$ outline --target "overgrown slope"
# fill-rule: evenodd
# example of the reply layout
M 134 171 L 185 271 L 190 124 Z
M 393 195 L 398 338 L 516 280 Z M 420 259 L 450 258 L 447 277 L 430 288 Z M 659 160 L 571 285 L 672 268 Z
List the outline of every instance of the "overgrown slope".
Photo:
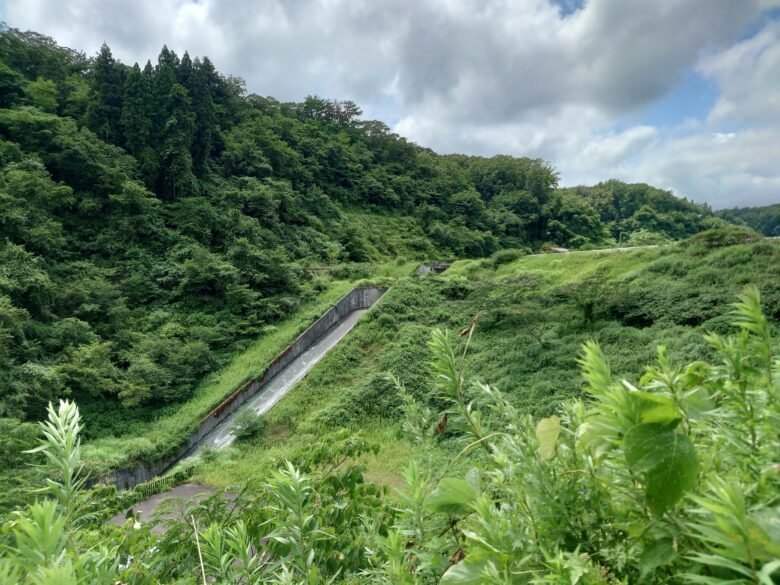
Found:
M 455 334 L 477 321 L 466 364 L 468 369 L 491 381 L 520 412 L 543 416 L 556 412 L 563 400 L 582 395 L 577 359 L 582 344 L 592 338 L 608 353 L 615 377 L 634 376 L 655 359 L 657 345 L 666 345 L 669 358 L 679 363 L 712 357 L 702 333 L 730 331 L 730 303 L 745 285 L 754 282 L 763 293 L 765 312 L 775 328 L 780 320 L 780 241 L 757 241 L 748 233 L 721 231 L 705 233 L 679 245 L 623 251 L 585 252 L 520 257 L 500 252 L 493 259 L 458 261 L 440 277 L 401 279 L 343 341 L 311 373 L 265 416 L 269 428 L 265 437 L 226 453 L 202 471 L 203 479 L 219 484 L 245 481 L 262 472 L 264 465 L 340 428 L 365 432 L 383 445 L 388 454 L 375 459 L 368 471 L 391 483 L 415 449 L 397 434 L 404 401 L 386 374 L 396 375 L 410 394 L 437 413 L 441 405 L 433 396 L 428 345 L 432 328 L 445 327 Z M 747 243 L 734 244 L 735 233 Z M 447 451 L 446 433 L 440 446 Z

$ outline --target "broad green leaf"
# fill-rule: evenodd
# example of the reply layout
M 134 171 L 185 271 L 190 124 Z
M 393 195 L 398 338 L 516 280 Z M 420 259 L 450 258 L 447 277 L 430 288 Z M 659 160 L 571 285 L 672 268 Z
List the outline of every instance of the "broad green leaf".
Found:
M 780 575 L 780 560 L 775 560 L 764 565 L 761 569 L 758 575 L 760 585 L 775 585 L 776 581 L 773 579 L 773 575 Z
M 585 422 L 578 427 L 576 435 L 576 447 L 578 455 L 589 452 L 597 459 L 601 457 L 611 450 L 616 445 L 616 440 L 619 434 L 619 429 L 612 427 L 604 417 L 592 416 Z
M 465 476 L 465 480 L 478 492 L 480 490 L 481 482 L 481 473 L 479 468 L 473 467 L 468 470 Z
M 463 561 L 450 567 L 444 574 L 439 582 L 441 584 L 457 584 L 461 585 L 470 584 L 477 585 L 485 582 L 487 563 L 481 562 L 472 564 L 467 561 Z
M 630 469 L 635 472 L 642 472 L 646 474 L 646 496 L 649 507 L 655 512 L 660 514 L 676 503 L 686 491 L 694 487 L 699 467 L 693 444 L 688 437 L 674 431 L 662 424 L 641 424 L 630 428 L 624 440 L 624 453 Z
M 682 418 L 678 408 L 674 401 L 669 397 L 642 391 L 632 391 L 630 395 L 639 415 L 639 420 L 643 423 L 647 424 L 660 423 L 667 424 L 667 426 L 674 427 Z
M 427 499 L 427 506 L 430 511 L 452 514 L 456 514 L 470 511 L 470 506 L 478 496 L 478 493 L 474 486 L 465 480 L 454 478 L 446 478 L 440 481 L 438 486 Z
M 554 458 L 557 451 L 558 438 L 560 433 L 560 418 L 557 416 L 552 416 L 547 418 L 540 420 L 536 427 L 536 436 L 539 443 L 541 457 L 546 460 Z
M 701 418 L 715 407 L 715 401 L 704 388 L 699 387 L 690 391 L 683 396 L 682 402 L 684 403 L 688 416 L 692 420 L 697 420 Z
M 647 547 L 642 553 L 639 560 L 642 574 L 646 575 L 652 572 L 655 568 L 669 564 L 676 556 L 673 539 L 669 538 L 662 538 L 656 540 Z

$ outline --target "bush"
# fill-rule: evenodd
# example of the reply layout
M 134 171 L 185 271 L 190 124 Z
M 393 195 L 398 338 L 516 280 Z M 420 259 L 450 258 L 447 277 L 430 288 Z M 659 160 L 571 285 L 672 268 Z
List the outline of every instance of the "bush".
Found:
M 638 231 L 632 232 L 626 242 L 626 246 L 632 247 L 637 246 L 659 245 L 667 243 L 670 241 L 668 237 L 665 234 L 651 231 L 646 229 L 639 229 Z
M 267 422 L 263 416 L 255 413 L 250 407 L 245 407 L 240 410 L 235 419 L 232 431 L 237 441 L 246 441 L 261 438 L 265 433 L 267 429 Z
M 512 248 L 506 249 L 495 252 L 491 257 L 492 263 L 494 268 L 497 268 L 503 265 L 511 263 L 523 256 L 529 254 L 526 250 Z
M 726 338 L 708 334 L 704 339 L 718 355 L 715 366 L 696 361 L 686 366 L 674 364 L 663 347 L 658 348 L 657 363 L 648 367 L 636 386 L 612 377 L 611 367 L 595 341 L 584 344 L 580 364 L 590 401 L 568 401 L 554 415 L 538 420 L 519 414 L 497 389 L 471 380 L 447 332 L 436 331 L 431 342 L 436 389 L 447 404 L 438 427 L 459 432 L 461 442 L 477 461 L 465 477 L 445 477 L 431 487 L 414 467 L 407 475 L 408 498 L 388 543 L 417 526 L 414 540 L 399 538 L 401 567 L 393 576 L 431 571 L 439 583 L 578 583 L 600 585 L 619 583 L 767 583 L 777 583 L 780 553 L 777 500 L 780 478 L 776 471 L 776 430 L 780 414 L 769 326 L 761 311 L 757 289 L 748 287 L 731 315 L 740 332 Z M 415 524 L 415 502 L 429 512 L 424 523 Z M 541 399 L 554 388 L 539 386 L 537 398 Z M 528 581 L 516 581 L 509 575 L 528 574 Z M 482 410 L 491 413 L 490 426 L 481 418 Z M 450 558 L 437 566 L 426 559 Z M 417 433 L 419 443 L 431 440 Z M 442 538 L 454 526 L 453 535 Z
M 343 393 L 335 403 L 324 410 L 317 417 L 317 421 L 325 428 L 332 428 L 356 426 L 365 424 L 367 419 L 397 419 L 400 413 L 401 399 L 396 388 L 388 376 L 381 374 L 373 374 L 369 379 L 359 386 Z
M 708 230 L 695 235 L 682 243 L 682 247 L 697 248 L 707 250 L 726 247 L 741 244 L 747 244 L 757 242 L 763 239 L 761 235 L 749 228 L 740 226 L 725 226 Z

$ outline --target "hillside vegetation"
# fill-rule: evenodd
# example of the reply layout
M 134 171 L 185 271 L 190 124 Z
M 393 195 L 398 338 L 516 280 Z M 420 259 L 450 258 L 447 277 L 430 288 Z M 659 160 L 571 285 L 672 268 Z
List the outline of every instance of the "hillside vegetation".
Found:
M 780 237 L 780 203 L 763 207 L 754 207 L 736 208 L 718 211 L 717 215 L 731 222 L 746 225 L 758 232 L 770 237 Z
M 309 97 L 303 103 L 285 103 L 247 93 L 241 80 L 217 72 L 208 58 L 191 58 L 163 48 L 156 64 L 129 66 L 114 60 L 107 45 L 92 59 L 40 35 L 4 28 L 0 34 L 0 318 L 4 343 L 0 352 L 0 416 L 32 420 L 42 417 L 48 401 L 68 394 L 81 404 L 91 437 L 118 433 L 134 421 L 147 420 L 171 405 L 193 398 L 197 381 L 257 338 L 282 317 L 352 270 L 350 264 L 380 262 L 392 258 L 481 257 L 503 248 L 538 248 L 547 243 L 576 247 L 603 245 L 636 234 L 664 239 L 684 237 L 722 222 L 706 209 L 650 187 L 612 183 L 593 188 L 596 195 L 556 189 L 557 173 L 545 161 L 507 157 L 438 156 L 391 133 L 381 122 L 363 120 L 356 104 Z M 107 409 L 122 415 L 99 418 Z
M 408 394 L 430 411 L 429 431 L 436 423 L 441 404 L 435 397 L 430 374 L 431 355 L 426 346 L 434 327 L 459 332 L 476 322 L 466 361 L 467 367 L 504 393 L 504 399 L 521 413 L 541 417 L 555 414 L 564 400 L 583 396 L 576 358 L 583 343 L 595 339 L 609 357 L 614 376 L 632 377 L 655 359 L 657 346 L 664 345 L 669 359 L 679 362 L 713 358 L 703 333 L 731 331 L 730 302 L 746 284 L 754 283 L 763 291 L 764 311 L 774 328 L 780 319 L 780 241 L 735 242 L 721 231 L 702 234 L 680 245 L 624 251 L 578 252 L 562 255 L 521 256 L 501 251 L 491 259 L 458 261 L 439 277 L 398 279 L 390 290 L 350 334 L 323 359 L 307 377 L 264 417 L 268 425 L 264 435 L 224 454 L 202 470 L 202 478 L 216 485 L 238 484 L 267 473 L 266 467 L 338 429 L 362 433 L 383 445 L 383 455 L 369 466 L 370 475 L 394 485 L 414 448 L 396 433 L 406 414 L 405 399 L 387 375 L 396 376 Z M 444 465 L 452 457 L 447 439 L 437 443 L 444 451 L 431 457 L 430 466 Z
M 0 584 L 81 584 L 458 584 L 777 583 L 780 566 L 779 385 L 780 241 L 764 238 L 744 224 L 772 234 L 770 211 L 714 212 L 649 185 L 607 181 L 594 186 L 559 188 L 557 171 L 544 160 L 503 156 L 439 155 L 395 135 L 382 122 L 365 120 L 357 104 L 313 97 L 291 104 L 249 93 L 241 80 L 217 71 L 210 60 L 162 49 L 156 64 L 122 64 L 105 44 L 94 58 L 58 45 L 51 38 L 0 27 L 0 550 Z M 176 519 L 107 523 L 152 490 L 85 489 L 88 477 L 174 453 L 208 412 L 240 385 L 262 373 L 271 360 L 351 287 L 368 282 L 392 287 L 348 335 L 265 417 L 242 413 L 238 441 L 224 452 L 208 452 L 195 464 L 195 479 L 231 492 L 184 505 Z M 420 260 L 455 260 L 444 274 L 421 279 L 413 273 Z M 574 250 L 567 254 L 536 254 L 560 245 Z
M 38 448 L 56 470 L 42 491 L 52 496 L 29 506 L 0 531 L 0 583 L 149 583 L 172 582 L 258 583 L 491 584 L 572 583 L 594 584 L 643 583 L 773 584 L 780 572 L 777 495 L 779 491 L 777 426 L 780 422 L 777 349 L 756 288 L 748 285 L 730 313 L 731 333 L 704 336 L 711 359 L 680 364 L 661 346 L 653 363 L 625 380 L 616 375 L 598 342 L 584 343 L 577 360 L 587 400 L 566 400 L 550 416 L 536 419 L 518 409 L 506 392 L 480 381 L 464 361 L 476 328 L 471 324 L 458 337 L 436 328 L 428 344 L 430 394 L 418 400 L 394 384 L 404 401 L 406 441 L 417 445 L 406 453 L 431 453 L 442 440 L 452 443 L 448 464 L 432 470 L 429 456 L 404 468 L 403 489 L 391 498 L 385 488 L 366 480 L 365 458 L 380 455 L 383 449 L 354 434 L 320 438 L 273 466 L 229 499 L 216 496 L 180 507 L 181 519 L 163 521 L 168 530 L 160 536 L 130 517 L 124 526 L 105 525 L 104 520 L 124 501 L 107 490 L 84 495 L 79 438 L 80 416 L 73 402 L 50 407 Z M 436 401 L 438 424 L 432 430 L 430 401 Z

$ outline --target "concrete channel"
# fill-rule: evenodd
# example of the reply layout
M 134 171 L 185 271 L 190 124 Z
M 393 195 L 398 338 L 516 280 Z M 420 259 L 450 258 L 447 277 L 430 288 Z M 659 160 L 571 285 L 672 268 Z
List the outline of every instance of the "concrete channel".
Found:
M 171 456 L 149 463 L 141 463 L 133 468 L 115 471 L 102 479 L 103 483 L 113 484 L 119 489 L 127 489 L 148 481 L 163 474 L 185 458 L 199 454 L 206 448 L 221 449 L 231 444 L 234 438 L 232 430 L 237 412 L 244 404 L 259 414 L 265 413 L 275 404 L 323 358 L 357 323 L 360 317 L 382 297 L 388 289 L 384 287 L 367 286 L 354 288 L 340 300 L 272 361 L 261 377 L 248 382 L 234 392 L 202 419 L 197 429 L 184 444 Z
M 246 401 L 244 408 L 248 408 L 258 415 L 264 414 L 288 392 L 356 325 L 359 319 L 368 309 L 356 309 L 347 315 L 337 324 L 332 327 L 319 339 L 305 351 L 275 376 L 253 397 Z M 236 411 L 211 431 L 193 450 L 193 455 L 199 455 L 206 449 L 221 449 L 230 445 L 234 440 L 233 427 L 238 413 Z

